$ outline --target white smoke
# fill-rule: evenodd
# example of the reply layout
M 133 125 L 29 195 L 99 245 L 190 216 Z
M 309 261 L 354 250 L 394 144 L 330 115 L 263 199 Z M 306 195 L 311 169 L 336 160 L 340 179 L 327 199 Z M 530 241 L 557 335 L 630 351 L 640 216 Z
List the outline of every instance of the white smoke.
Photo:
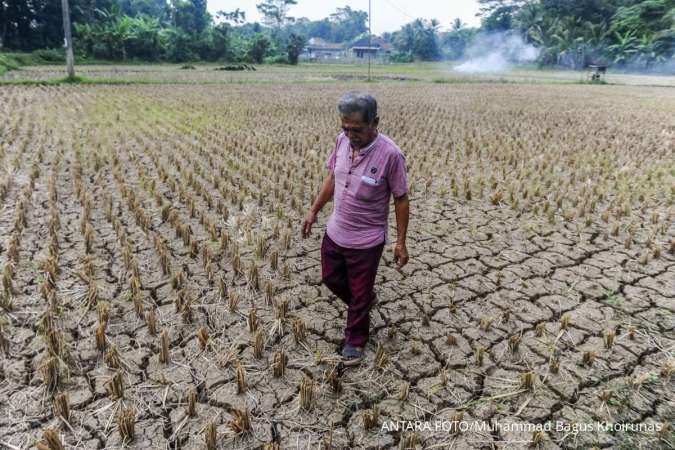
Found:
M 520 35 L 511 33 L 482 33 L 476 36 L 476 37 L 467 51 L 468 60 L 454 69 L 461 72 L 470 73 L 505 72 L 509 70 L 515 64 L 520 64 L 534 61 L 539 56 L 539 49 L 532 45 L 525 42 Z

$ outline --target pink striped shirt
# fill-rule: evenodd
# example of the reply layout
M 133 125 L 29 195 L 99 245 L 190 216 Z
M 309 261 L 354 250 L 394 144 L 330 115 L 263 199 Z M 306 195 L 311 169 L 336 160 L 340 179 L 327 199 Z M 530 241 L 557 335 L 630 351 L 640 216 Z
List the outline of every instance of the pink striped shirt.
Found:
M 327 234 L 334 242 L 343 247 L 358 249 L 370 248 L 387 241 L 388 219 L 390 196 L 400 197 L 408 192 L 407 178 L 404 155 L 395 143 L 388 137 L 380 133 L 370 145 L 360 150 L 356 159 L 352 162 L 352 149 L 348 138 L 342 132 L 337 138 L 335 147 L 326 163 L 326 167 L 335 173 L 334 209 L 327 223 Z

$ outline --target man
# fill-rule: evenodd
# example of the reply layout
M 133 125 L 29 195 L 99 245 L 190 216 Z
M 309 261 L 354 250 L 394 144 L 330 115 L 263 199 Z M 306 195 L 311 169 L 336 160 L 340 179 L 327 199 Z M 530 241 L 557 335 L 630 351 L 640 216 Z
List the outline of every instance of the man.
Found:
M 340 99 L 338 106 L 343 131 L 337 138 L 335 148 L 325 164 L 330 173 L 324 180 L 319 194 L 304 220 L 302 234 L 307 238 L 318 213 L 330 199 L 334 197 L 334 209 L 329 219 L 321 247 L 322 282 L 347 305 L 347 320 L 342 357 L 345 365 L 355 365 L 361 361 L 364 347 L 368 339 L 370 322 L 370 311 L 376 300 L 374 285 L 380 258 L 387 239 L 389 200 L 393 194 L 397 227 L 397 238 L 394 250 L 394 259 L 399 269 L 408 262 L 406 237 L 409 215 L 408 189 L 404 155 L 392 140 L 378 131 L 377 102 L 371 95 L 349 92 Z

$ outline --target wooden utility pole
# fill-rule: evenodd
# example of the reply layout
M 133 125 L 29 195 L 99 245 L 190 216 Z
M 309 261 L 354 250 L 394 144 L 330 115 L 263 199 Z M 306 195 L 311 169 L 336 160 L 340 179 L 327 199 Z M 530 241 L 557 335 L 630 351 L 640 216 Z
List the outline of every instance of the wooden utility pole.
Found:
M 368 81 L 371 81 L 371 52 L 372 48 L 371 33 L 371 25 L 372 21 L 371 16 L 371 0 L 369 0 L 368 17 L 369 22 L 368 29 Z
M 66 58 L 68 78 L 75 78 L 74 62 L 74 58 L 72 40 L 71 26 L 69 6 L 68 0 L 61 0 L 62 10 L 63 16 L 64 38 L 66 49 Z

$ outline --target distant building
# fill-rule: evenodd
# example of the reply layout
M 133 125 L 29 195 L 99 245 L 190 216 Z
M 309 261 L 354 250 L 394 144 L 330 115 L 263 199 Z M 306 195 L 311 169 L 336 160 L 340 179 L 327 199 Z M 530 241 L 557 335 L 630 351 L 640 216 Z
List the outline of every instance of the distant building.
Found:
M 365 37 L 353 43 L 350 49 L 350 56 L 356 59 L 367 59 L 369 55 L 373 59 L 386 59 L 392 53 L 392 45 L 380 37 L 376 36 L 372 36 L 369 44 L 369 39 Z
M 345 59 L 347 56 L 347 52 L 343 44 L 337 43 L 331 43 L 319 38 L 310 38 L 300 57 L 305 60 L 315 61 L 322 60 L 336 60 Z

